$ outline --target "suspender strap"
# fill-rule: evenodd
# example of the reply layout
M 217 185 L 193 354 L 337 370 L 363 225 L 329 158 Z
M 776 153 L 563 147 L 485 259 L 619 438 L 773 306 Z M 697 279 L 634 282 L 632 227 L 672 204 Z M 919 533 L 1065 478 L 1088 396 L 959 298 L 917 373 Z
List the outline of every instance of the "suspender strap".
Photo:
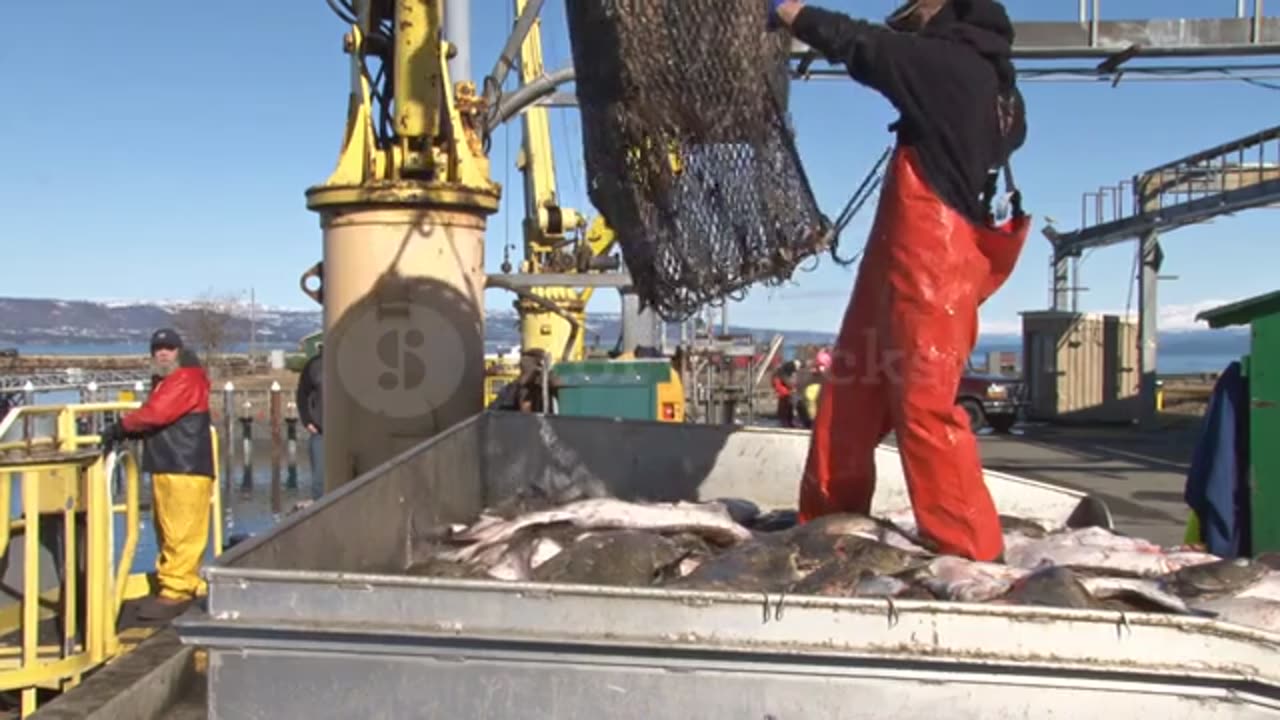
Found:
M 996 193 L 998 176 L 1002 170 L 1004 178 L 1005 189 L 1010 195 L 1010 202 L 1014 218 L 1022 218 L 1025 214 L 1022 203 L 1022 196 L 1015 183 L 1009 159 L 1010 153 L 1006 147 L 1005 159 L 1001 170 L 993 170 L 988 173 L 983 195 L 985 208 L 988 215 L 993 215 L 993 204 Z M 1007 138 L 1012 129 L 1015 118 L 1017 99 L 1016 95 L 1001 95 L 997 100 L 997 117 L 1002 138 Z

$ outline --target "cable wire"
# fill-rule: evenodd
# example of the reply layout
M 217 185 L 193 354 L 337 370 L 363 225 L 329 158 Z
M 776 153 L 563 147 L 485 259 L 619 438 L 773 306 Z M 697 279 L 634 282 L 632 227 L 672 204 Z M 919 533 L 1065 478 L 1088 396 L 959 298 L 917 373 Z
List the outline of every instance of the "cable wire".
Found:
M 354 25 L 358 23 L 355 11 L 347 0 L 326 0 L 326 3 L 333 12 L 341 19 L 348 24 Z

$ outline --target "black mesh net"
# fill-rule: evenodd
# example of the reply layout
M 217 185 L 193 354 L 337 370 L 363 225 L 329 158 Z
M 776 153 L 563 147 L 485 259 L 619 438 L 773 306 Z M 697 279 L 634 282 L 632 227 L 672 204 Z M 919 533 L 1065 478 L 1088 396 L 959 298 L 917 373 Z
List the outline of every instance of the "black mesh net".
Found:
M 766 8 L 762 0 L 566 0 L 583 134 L 590 200 L 614 230 L 641 302 L 669 321 L 687 318 L 700 307 L 740 293 L 753 284 L 774 284 L 787 280 L 803 260 L 826 249 L 830 224 L 818 209 L 787 124 L 789 38 L 783 31 L 766 31 Z

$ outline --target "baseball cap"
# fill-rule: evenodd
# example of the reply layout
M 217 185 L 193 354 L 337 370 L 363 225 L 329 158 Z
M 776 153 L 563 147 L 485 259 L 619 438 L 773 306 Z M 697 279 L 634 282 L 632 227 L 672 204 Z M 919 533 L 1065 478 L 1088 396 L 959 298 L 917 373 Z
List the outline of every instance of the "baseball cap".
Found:
M 182 340 L 178 333 L 174 330 L 169 328 L 163 328 L 154 332 L 151 338 L 150 347 L 152 351 L 162 347 L 176 349 L 181 349 L 183 346 Z

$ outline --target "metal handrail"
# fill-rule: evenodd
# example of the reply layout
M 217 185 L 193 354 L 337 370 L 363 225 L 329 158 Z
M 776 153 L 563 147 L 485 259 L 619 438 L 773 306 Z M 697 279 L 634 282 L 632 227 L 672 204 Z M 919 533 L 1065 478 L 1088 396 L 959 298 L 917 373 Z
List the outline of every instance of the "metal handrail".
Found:
M 114 550 L 111 540 L 114 510 L 111 502 L 105 458 L 100 455 L 87 460 L 83 454 L 62 454 L 6 463 L 0 482 L 0 495 L 10 498 L 14 473 L 21 476 L 23 518 L 0 523 L 5 529 L 5 552 L 14 529 L 23 532 L 23 584 L 21 600 L 21 630 L 17 663 L 5 662 L 0 670 L 0 688 L 21 691 L 20 717 L 25 717 L 36 710 L 36 689 L 44 686 L 62 690 L 77 684 L 81 676 L 111 658 L 120 648 L 116 628 L 120 605 L 112 571 Z M 42 586 L 40 528 L 43 515 L 62 514 L 64 546 L 61 558 L 64 576 L 61 589 L 63 634 L 61 646 L 41 646 L 38 637 Z M 77 514 L 85 515 L 85 628 L 78 628 L 80 614 L 78 585 L 79 549 L 77 542 Z M 43 486 L 61 476 L 61 493 L 73 496 L 83 494 L 78 502 L 66 502 L 61 513 L 45 513 L 41 500 Z M 134 507 L 131 514 L 137 516 L 137 482 L 136 463 L 126 470 Z M 137 525 L 126 528 L 126 546 L 137 547 Z M 132 551 L 121 557 L 121 566 L 127 570 L 132 561 Z M 58 493 L 56 484 L 48 488 Z
M 141 404 L 138 400 L 89 403 L 33 405 L 20 405 L 11 408 L 4 418 L 0 419 L 0 437 L 4 437 L 17 423 L 18 419 L 53 416 L 57 419 L 55 429 L 56 435 L 50 438 L 28 438 L 18 441 L 0 442 L 0 452 L 25 449 L 52 444 L 69 443 L 64 451 L 72 451 L 80 447 L 101 444 L 101 437 L 97 434 L 78 434 L 74 420 L 83 415 L 111 412 L 116 413 L 140 408 Z
M 78 685 L 81 676 L 119 654 L 122 646 L 117 631 L 118 617 L 131 587 L 146 584 L 146 573 L 131 574 L 139 540 L 140 496 L 140 468 L 136 457 L 126 449 L 106 455 L 81 452 L 87 447 L 101 444 L 100 434 L 79 434 L 76 418 L 99 412 L 119 412 L 140 407 L 138 402 L 95 403 L 17 406 L 0 420 L 0 437 L 26 418 L 48 416 L 56 418 L 53 435 L 0 443 L 0 514 L 0 552 L 7 553 L 14 530 L 24 534 L 20 640 L 15 647 L 0 647 L 0 690 L 21 690 L 20 718 L 35 712 L 37 688 L 65 690 Z M 41 515 L 62 514 L 64 523 L 63 578 L 61 585 L 63 635 L 61 645 L 40 646 L 38 632 L 41 615 L 40 530 Z M 214 451 L 214 478 L 210 510 L 215 556 L 223 551 L 217 429 L 211 425 L 210 430 Z M 76 516 L 83 513 L 87 532 L 85 554 L 85 629 L 77 628 L 80 611 L 77 591 L 79 559 Z M 41 488 L 57 479 L 50 488 L 80 499 L 60 505 L 57 511 L 42 513 Z M 21 475 L 23 513 L 21 518 L 10 518 L 13 475 Z M 125 537 L 119 560 L 115 560 L 114 519 L 117 512 L 125 516 Z M 124 502 L 116 505 L 110 493 L 116 467 L 124 473 Z
M 124 453 L 117 457 L 123 460 L 125 479 L 125 501 L 122 506 L 112 505 L 113 513 L 123 510 L 126 520 L 126 532 L 125 539 L 115 576 L 113 606 L 114 610 L 112 617 L 117 617 L 124 602 L 124 597 L 138 542 L 140 494 L 140 474 L 138 462 L 131 453 Z M 110 482 L 113 478 L 108 476 L 105 481 Z
M 219 450 L 220 440 L 216 426 L 211 423 L 210 428 L 213 453 L 213 477 L 210 518 L 211 526 L 213 530 L 214 557 L 221 555 L 224 549 L 224 540 L 223 533 L 221 495 L 220 489 L 224 484 L 220 479 L 221 469 L 219 459 L 221 455 Z

